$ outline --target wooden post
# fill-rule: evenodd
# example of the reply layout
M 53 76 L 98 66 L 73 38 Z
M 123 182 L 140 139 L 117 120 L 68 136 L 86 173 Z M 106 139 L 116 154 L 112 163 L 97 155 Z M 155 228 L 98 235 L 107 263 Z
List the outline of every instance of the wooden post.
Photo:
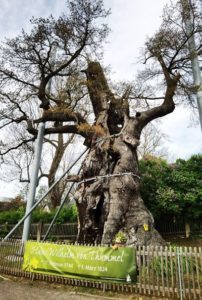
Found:
M 189 238 L 190 236 L 190 227 L 189 223 L 185 222 L 185 234 L 186 238 Z
M 37 225 L 37 241 L 39 242 L 41 239 L 42 225 L 43 225 L 41 220 Z

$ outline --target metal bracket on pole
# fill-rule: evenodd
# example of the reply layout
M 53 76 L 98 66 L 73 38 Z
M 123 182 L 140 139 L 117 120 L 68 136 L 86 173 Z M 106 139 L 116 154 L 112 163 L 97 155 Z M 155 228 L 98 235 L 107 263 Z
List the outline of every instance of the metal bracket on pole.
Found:
M 35 147 L 34 160 L 32 166 L 31 180 L 29 188 L 29 190 L 26 207 L 26 214 L 29 212 L 32 207 L 34 203 L 36 188 L 38 184 L 38 174 L 40 165 L 43 140 L 44 135 L 45 125 L 46 124 L 42 123 L 40 124 L 39 124 L 37 140 L 36 141 Z M 29 239 L 30 228 L 31 222 L 31 213 L 27 218 L 24 223 L 22 239 L 23 243 Z

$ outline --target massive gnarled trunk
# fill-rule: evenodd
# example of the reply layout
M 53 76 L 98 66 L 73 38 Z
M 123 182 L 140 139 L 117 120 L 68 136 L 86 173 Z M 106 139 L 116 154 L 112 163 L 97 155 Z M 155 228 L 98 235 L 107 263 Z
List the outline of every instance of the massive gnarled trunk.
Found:
M 178 78 L 171 78 L 165 69 L 164 75 L 166 76 L 167 88 L 164 101 L 162 105 L 144 112 L 137 113 L 135 117 L 130 117 L 128 106 L 127 99 L 115 99 L 109 88 L 102 69 L 99 63 L 95 62 L 90 62 L 86 73 L 89 93 L 95 116 L 94 135 L 85 142 L 90 143 L 90 150 L 82 166 L 82 172 L 81 177 L 83 181 L 79 185 L 76 195 L 76 199 L 79 217 L 79 229 L 78 242 L 111 244 L 116 234 L 121 230 L 123 231 L 127 240 L 125 245 L 153 245 L 162 244 L 163 240 L 159 234 L 154 228 L 154 221 L 152 215 L 145 206 L 139 191 L 139 185 L 140 179 L 138 169 L 137 149 L 139 142 L 141 131 L 146 124 L 155 118 L 160 117 L 174 110 L 173 97 Z
M 132 144 L 128 142 L 129 138 L 126 134 L 129 130 L 128 126 L 132 125 L 134 120 L 127 120 L 126 128 L 122 130 L 120 136 L 110 139 L 110 143 L 106 142 L 102 142 L 98 143 L 92 147 L 83 165 L 83 171 L 82 175 L 85 179 L 97 176 L 97 179 L 93 178 L 89 181 L 81 183 L 77 195 L 77 201 L 79 216 L 79 233 L 78 240 L 81 242 L 111 244 L 116 233 L 120 230 L 124 231 L 127 240 L 127 244 L 142 245 L 162 243 L 162 239 L 154 228 L 154 221 L 152 215 L 145 206 L 139 192 L 139 183 L 137 155 L 136 154 L 137 140 Z M 98 177 L 101 175 L 107 175 L 112 173 L 113 177 Z

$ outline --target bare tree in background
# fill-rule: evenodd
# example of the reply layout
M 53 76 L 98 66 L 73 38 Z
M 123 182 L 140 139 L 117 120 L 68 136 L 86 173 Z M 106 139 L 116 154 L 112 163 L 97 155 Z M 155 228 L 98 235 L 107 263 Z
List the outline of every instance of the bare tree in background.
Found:
M 88 108 L 87 100 L 84 99 L 87 92 L 82 85 L 82 77 L 80 71 L 85 65 L 86 58 L 90 55 L 98 57 L 102 54 L 100 45 L 109 30 L 105 24 L 97 25 L 95 21 L 106 17 L 110 13 L 104 10 L 102 1 L 69 1 L 67 9 L 68 13 L 62 16 L 56 21 L 53 17 L 47 18 L 32 19 L 33 29 L 29 35 L 23 31 L 21 35 L 16 38 L 8 40 L 1 47 L 2 60 L 0 66 L 0 95 L 1 99 L 0 120 L 0 127 L 2 134 L 2 139 L 0 144 L 1 164 L 9 168 L 13 167 L 12 172 L 9 172 L 8 176 L 1 174 L 5 180 L 10 180 L 18 178 L 22 182 L 29 182 L 29 170 L 31 165 L 33 150 L 33 143 L 37 134 L 37 127 L 33 124 L 33 120 L 40 117 L 40 111 L 39 106 L 45 110 L 49 108 L 49 112 L 54 106 L 54 112 L 59 114 L 71 107 L 71 109 L 78 112 L 79 123 L 82 119 L 82 115 L 86 117 Z M 65 134 L 58 132 L 57 138 L 50 134 L 47 134 L 46 141 L 55 150 L 49 170 L 42 166 L 41 173 L 39 179 L 44 177 L 48 179 L 48 186 L 53 184 L 66 149 L 71 141 L 73 136 L 77 130 L 73 126 Z M 53 189 L 50 195 L 53 209 L 59 204 L 66 185 L 65 180 Z M 63 125 L 57 118 L 53 126 L 56 128 Z M 51 93 L 49 88 L 50 80 L 52 80 L 52 86 Z M 77 118 L 77 113 L 71 119 Z M 9 82 L 9 87 L 4 85 Z
M 142 159 L 143 159 L 149 156 L 155 156 L 163 158 L 168 158 L 169 154 L 168 155 L 168 150 L 167 148 L 163 146 L 164 142 L 168 139 L 168 136 L 161 132 L 161 131 L 157 126 L 159 125 L 151 123 L 145 127 L 143 131 L 142 131 L 140 144 L 138 148 L 138 157 Z

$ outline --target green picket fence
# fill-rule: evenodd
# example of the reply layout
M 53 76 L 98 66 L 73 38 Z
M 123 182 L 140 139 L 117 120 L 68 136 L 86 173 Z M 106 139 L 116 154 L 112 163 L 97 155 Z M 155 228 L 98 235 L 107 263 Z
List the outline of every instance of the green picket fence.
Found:
M 119 291 L 144 295 L 164 297 L 171 299 L 202 299 L 202 247 L 137 247 L 134 255 L 136 255 L 137 273 L 137 281 L 135 284 L 106 282 L 102 282 L 97 279 L 93 280 L 73 278 L 68 278 L 57 275 L 42 274 L 23 271 L 22 267 L 24 246 L 20 240 L 15 240 L 9 239 L 5 241 L 1 240 L 0 243 L 0 269 L 1 273 L 17 276 L 27 277 L 38 280 L 43 280 L 65 284 L 69 284 L 73 285 L 91 287 L 107 290 Z

